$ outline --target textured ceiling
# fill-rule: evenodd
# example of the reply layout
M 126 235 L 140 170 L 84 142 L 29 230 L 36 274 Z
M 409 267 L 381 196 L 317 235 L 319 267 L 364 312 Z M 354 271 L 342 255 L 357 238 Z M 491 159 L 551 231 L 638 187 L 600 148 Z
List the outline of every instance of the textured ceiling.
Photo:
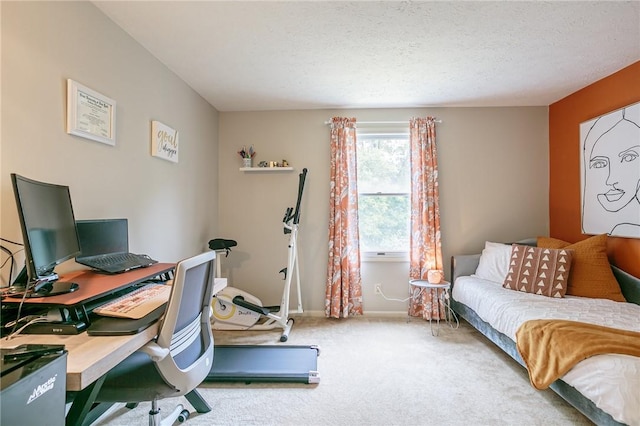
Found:
M 640 1 L 566 2 L 464 2 L 450 1 L 414 2 L 238 1 L 95 1 L 95 5 L 220 111 L 447 106 L 505 106 L 548 105 L 589 84 L 640 60 Z

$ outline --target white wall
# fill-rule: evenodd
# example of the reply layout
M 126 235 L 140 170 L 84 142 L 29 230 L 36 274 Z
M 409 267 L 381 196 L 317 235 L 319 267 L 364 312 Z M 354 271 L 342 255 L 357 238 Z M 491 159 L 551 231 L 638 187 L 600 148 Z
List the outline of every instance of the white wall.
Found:
M 161 261 L 175 261 L 203 250 L 210 237 L 217 233 L 217 209 L 218 189 L 217 150 L 218 112 L 89 2 L 2 2 L 1 27 L 2 42 L 1 165 L 0 173 L 1 207 L 0 236 L 22 242 L 9 174 L 14 172 L 34 179 L 69 185 L 77 219 L 118 217 L 129 218 L 130 250 L 146 253 Z M 117 101 L 115 147 L 66 134 L 66 78 L 75 80 Z M 178 130 L 180 135 L 179 164 L 163 161 L 150 155 L 150 120 L 158 120 Z M 61 266 L 61 271 L 80 267 L 72 261 Z M 8 274 L 6 266 L 2 269 L 3 285 Z
M 230 278 L 230 284 L 256 295 L 266 304 L 279 304 L 282 285 L 278 271 L 287 264 L 287 239 L 280 224 L 286 207 L 295 205 L 299 171 L 305 166 L 309 170 L 302 208 L 299 241 L 303 303 L 305 310 L 323 311 L 326 273 L 329 176 L 329 127 L 323 123 L 336 115 L 354 117 L 361 121 L 388 121 L 407 120 L 411 117 L 433 115 L 442 120 L 437 129 L 442 237 L 445 269 L 449 276 L 450 256 L 454 254 L 480 252 L 486 240 L 511 241 L 531 236 L 548 235 L 548 116 L 546 107 L 518 107 L 514 108 L 445 108 L 287 111 L 220 113 L 219 152 L 220 187 L 219 198 L 220 237 L 236 239 L 239 245 L 223 263 L 223 273 Z M 373 293 L 374 283 L 381 283 L 385 294 L 394 298 L 406 298 L 408 293 L 408 263 L 363 263 L 364 311 L 406 311 L 406 303 L 386 301 Z M 257 152 L 254 162 L 287 159 L 296 170 L 292 172 L 270 173 L 244 173 L 239 171 L 241 161 L 236 152 L 243 146 L 252 144 Z

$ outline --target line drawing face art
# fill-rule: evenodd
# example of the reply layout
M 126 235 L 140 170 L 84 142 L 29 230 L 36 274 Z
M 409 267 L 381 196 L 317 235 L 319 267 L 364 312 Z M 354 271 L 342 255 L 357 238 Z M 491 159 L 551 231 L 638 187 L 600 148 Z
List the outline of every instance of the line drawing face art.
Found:
M 580 124 L 581 152 L 582 232 L 586 234 L 599 234 L 606 233 L 613 236 L 640 238 L 640 102 Z

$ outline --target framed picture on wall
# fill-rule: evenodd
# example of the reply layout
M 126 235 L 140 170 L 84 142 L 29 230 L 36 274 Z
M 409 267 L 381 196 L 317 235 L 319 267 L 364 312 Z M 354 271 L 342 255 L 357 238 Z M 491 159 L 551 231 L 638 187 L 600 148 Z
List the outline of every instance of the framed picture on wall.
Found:
M 178 131 L 158 121 L 152 121 L 152 128 L 151 132 L 152 136 L 151 145 L 151 152 L 153 156 L 169 161 L 177 163 L 179 154 L 179 138 Z
M 587 121 L 580 124 L 581 199 L 582 203 L 582 233 L 587 234 L 600 234 L 605 233 L 613 236 L 633 238 L 640 238 L 640 102 L 611 112 Z
M 67 83 L 67 133 L 110 145 L 115 145 L 116 102 L 109 98 L 68 78 Z

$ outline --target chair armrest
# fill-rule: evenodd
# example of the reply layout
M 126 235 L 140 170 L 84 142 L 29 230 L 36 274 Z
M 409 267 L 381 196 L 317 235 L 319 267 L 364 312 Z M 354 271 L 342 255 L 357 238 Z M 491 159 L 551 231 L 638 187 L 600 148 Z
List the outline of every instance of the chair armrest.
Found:
M 456 255 L 452 256 L 451 261 L 451 281 L 452 285 L 454 284 L 456 279 L 461 276 L 467 276 L 475 273 L 479 263 L 480 258 L 480 254 L 474 254 L 470 255 Z
M 150 357 L 154 362 L 158 362 L 162 360 L 169 355 L 170 352 L 168 348 L 164 348 L 160 346 L 154 342 L 149 342 L 143 346 L 140 350 L 150 356 Z

